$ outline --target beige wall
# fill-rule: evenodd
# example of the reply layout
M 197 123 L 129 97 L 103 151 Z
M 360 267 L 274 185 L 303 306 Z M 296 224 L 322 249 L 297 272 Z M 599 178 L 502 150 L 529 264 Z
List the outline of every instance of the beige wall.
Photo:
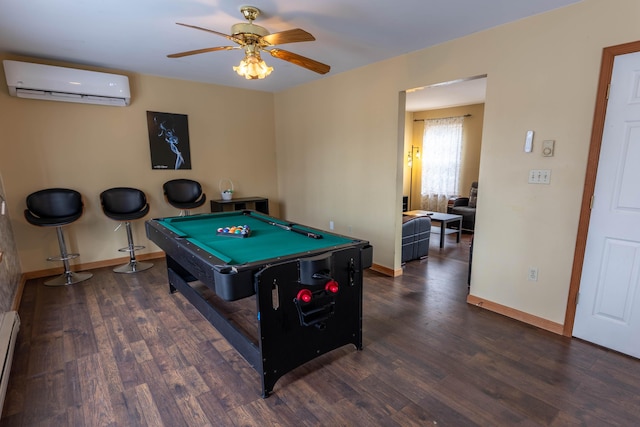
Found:
M 412 168 L 408 169 L 408 152 L 414 147 L 414 157 L 416 153 L 416 147 L 420 149 L 421 154 L 428 155 L 422 148 L 422 143 L 424 131 L 424 123 L 421 119 L 431 119 L 469 115 L 471 117 L 465 117 L 462 134 L 461 155 L 461 163 L 458 195 L 468 197 L 471 183 L 478 180 L 484 115 L 484 103 L 463 106 L 446 108 L 410 113 L 411 119 L 411 129 L 405 130 L 413 136 L 412 140 L 409 144 L 405 144 L 404 178 L 403 185 L 403 194 L 412 196 L 413 200 L 409 209 L 421 209 L 420 203 L 421 173 L 421 161 L 414 159 Z M 409 191 L 410 186 L 414 187 L 413 191 Z M 412 180 L 410 174 L 413 174 Z
M 76 189 L 84 195 L 85 213 L 79 221 L 65 228 L 69 250 L 81 253 L 74 263 L 87 263 L 108 260 L 124 256 L 117 249 L 126 246 L 126 234 L 122 228 L 114 233 L 117 223 L 104 215 L 99 204 L 99 192 L 114 186 L 133 186 L 145 191 L 152 210 L 146 218 L 177 215 L 178 211 L 165 202 L 161 186 L 167 180 L 182 177 L 198 180 L 203 186 L 208 199 L 219 199 L 218 181 L 224 178 L 232 178 L 237 196 L 262 196 L 270 198 L 272 212 L 278 215 L 280 202 L 277 193 L 273 94 L 131 74 L 132 104 L 128 107 L 115 107 L 20 99 L 8 95 L 6 88 L 0 91 L 0 116 L 3 123 L 2 129 L 0 165 L 14 234 L 23 271 L 29 272 L 58 267 L 61 263 L 48 263 L 45 258 L 59 253 L 55 230 L 29 225 L 24 218 L 25 196 L 39 189 L 58 186 Z M 188 115 L 192 170 L 151 170 L 146 114 L 147 110 Z M 138 254 L 160 251 L 145 235 L 143 220 L 132 223 L 136 243 L 147 247 Z M 193 213 L 209 212 L 209 201 Z M 2 56 L 0 59 L 30 59 Z
M 290 220 L 325 229 L 334 221 L 336 232 L 370 240 L 374 245 L 374 262 L 393 269 L 399 243 L 394 240 L 400 226 L 403 144 L 398 142 L 402 129 L 398 128 L 399 123 L 404 124 L 404 110 L 400 116 L 399 110 L 404 101 L 400 102 L 399 89 L 394 78 L 398 71 L 394 61 L 384 62 L 352 72 L 335 75 L 276 95 L 276 123 L 279 195 L 286 201 L 285 216 Z
M 636 0 L 586 0 L 578 4 L 459 39 L 441 45 L 320 80 L 276 95 L 276 127 L 280 194 L 287 203 L 287 216 L 325 228 L 330 220 L 335 221 L 337 230 L 370 240 L 374 247 L 374 262 L 392 270 L 400 271 L 399 235 L 400 225 L 399 201 L 403 188 L 401 169 L 405 161 L 404 138 L 398 138 L 406 121 L 398 114 L 398 93 L 405 89 L 484 74 L 488 76 L 479 178 L 482 186 L 478 207 L 471 294 L 561 324 L 564 319 L 602 48 L 639 39 L 640 2 Z M 527 185 L 529 169 L 552 169 L 551 185 Z M 556 155 L 552 158 L 541 157 L 541 140 L 556 139 Z M 533 154 L 522 152 L 526 130 L 536 131 Z M 527 281 L 528 266 L 539 268 L 539 281 Z

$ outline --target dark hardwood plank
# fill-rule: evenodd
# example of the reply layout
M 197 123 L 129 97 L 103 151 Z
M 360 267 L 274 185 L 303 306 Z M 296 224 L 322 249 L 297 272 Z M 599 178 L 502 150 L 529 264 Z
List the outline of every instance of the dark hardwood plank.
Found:
M 122 399 L 125 404 L 124 408 L 126 412 L 126 416 L 130 426 L 135 427 L 149 425 L 145 416 L 145 412 L 150 413 L 151 420 L 156 422 L 158 426 L 162 425 L 160 417 L 153 403 L 152 399 L 142 397 L 142 402 L 139 398 L 138 391 L 141 387 L 143 396 L 145 392 L 144 388 L 148 393 L 148 388 L 146 384 L 126 390 L 123 394 Z
M 168 387 L 156 365 L 152 362 L 145 362 L 140 365 L 143 379 L 145 380 L 144 384 L 148 386 L 149 392 L 161 419 L 164 425 L 171 426 L 185 426 L 187 425 L 180 411 L 179 406 L 173 394 L 173 390 Z
M 100 354 L 95 354 L 78 359 L 78 375 L 80 379 L 80 386 L 83 405 L 83 412 L 86 425 L 96 426 L 113 425 L 115 420 L 112 403 L 109 397 L 108 388 L 108 384 L 102 370 L 100 359 Z
M 71 361 L 97 352 L 97 344 L 95 338 L 93 325 L 91 320 L 87 298 L 85 294 L 85 288 L 80 288 L 74 292 L 67 293 L 68 299 L 65 307 L 61 307 L 58 313 L 62 319 L 62 326 L 65 352 L 64 361 Z
M 233 424 L 226 409 L 221 404 L 215 392 L 209 391 L 198 396 L 197 399 L 209 422 L 214 426 L 229 426 Z
M 466 304 L 470 234 L 465 234 L 459 246 L 452 236 L 443 249 L 432 243 L 428 259 L 406 263 L 403 276 L 392 278 L 365 271 L 362 352 L 348 345 L 314 359 L 279 379 L 270 398 L 262 400 L 259 375 L 180 294 L 169 294 L 164 261 L 157 260 L 153 269 L 131 275 L 114 274 L 110 268 L 95 269 L 93 279 L 70 287 L 52 288 L 43 286 L 43 278 L 26 282 L 20 308 L 21 325 L 0 426 L 265 426 L 379 425 L 384 426 L 500 426 L 635 425 L 640 418 L 640 361 L 578 340 L 563 337 Z M 251 298 L 225 303 L 210 297 L 257 343 L 255 300 Z

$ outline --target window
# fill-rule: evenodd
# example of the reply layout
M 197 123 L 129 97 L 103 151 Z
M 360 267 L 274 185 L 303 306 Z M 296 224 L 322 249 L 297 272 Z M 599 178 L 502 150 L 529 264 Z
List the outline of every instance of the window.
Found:
M 422 162 L 422 178 L 421 183 L 422 209 L 431 211 L 446 212 L 448 197 L 459 194 L 458 190 L 460 170 L 462 135 L 464 117 L 451 117 L 453 118 L 433 119 L 424 120 L 425 126 L 423 139 Z

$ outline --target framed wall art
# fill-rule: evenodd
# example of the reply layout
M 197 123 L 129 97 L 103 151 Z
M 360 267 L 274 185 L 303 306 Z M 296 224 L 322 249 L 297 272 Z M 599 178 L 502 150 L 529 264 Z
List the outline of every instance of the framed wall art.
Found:
M 150 147 L 152 169 L 171 169 L 178 170 L 191 169 L 189 138 L 188 127 L 188 115 L 147 111 L 147 119 Z

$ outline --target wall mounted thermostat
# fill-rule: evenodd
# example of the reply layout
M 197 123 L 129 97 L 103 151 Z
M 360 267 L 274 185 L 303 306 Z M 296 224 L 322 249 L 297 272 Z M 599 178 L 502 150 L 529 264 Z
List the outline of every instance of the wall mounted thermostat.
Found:
M 532 130 L 528 130 L 530 131 L 527 131 L 525 140 L 524 151 L 528 153 L 532 151 L 533 147 L 533 141 L 534 131 Z
M 554 154 L 554 147 L 555 141 L 553 140 L 544 140 L 543 143 L 542 153 L 543 157 L 552 157 Z

